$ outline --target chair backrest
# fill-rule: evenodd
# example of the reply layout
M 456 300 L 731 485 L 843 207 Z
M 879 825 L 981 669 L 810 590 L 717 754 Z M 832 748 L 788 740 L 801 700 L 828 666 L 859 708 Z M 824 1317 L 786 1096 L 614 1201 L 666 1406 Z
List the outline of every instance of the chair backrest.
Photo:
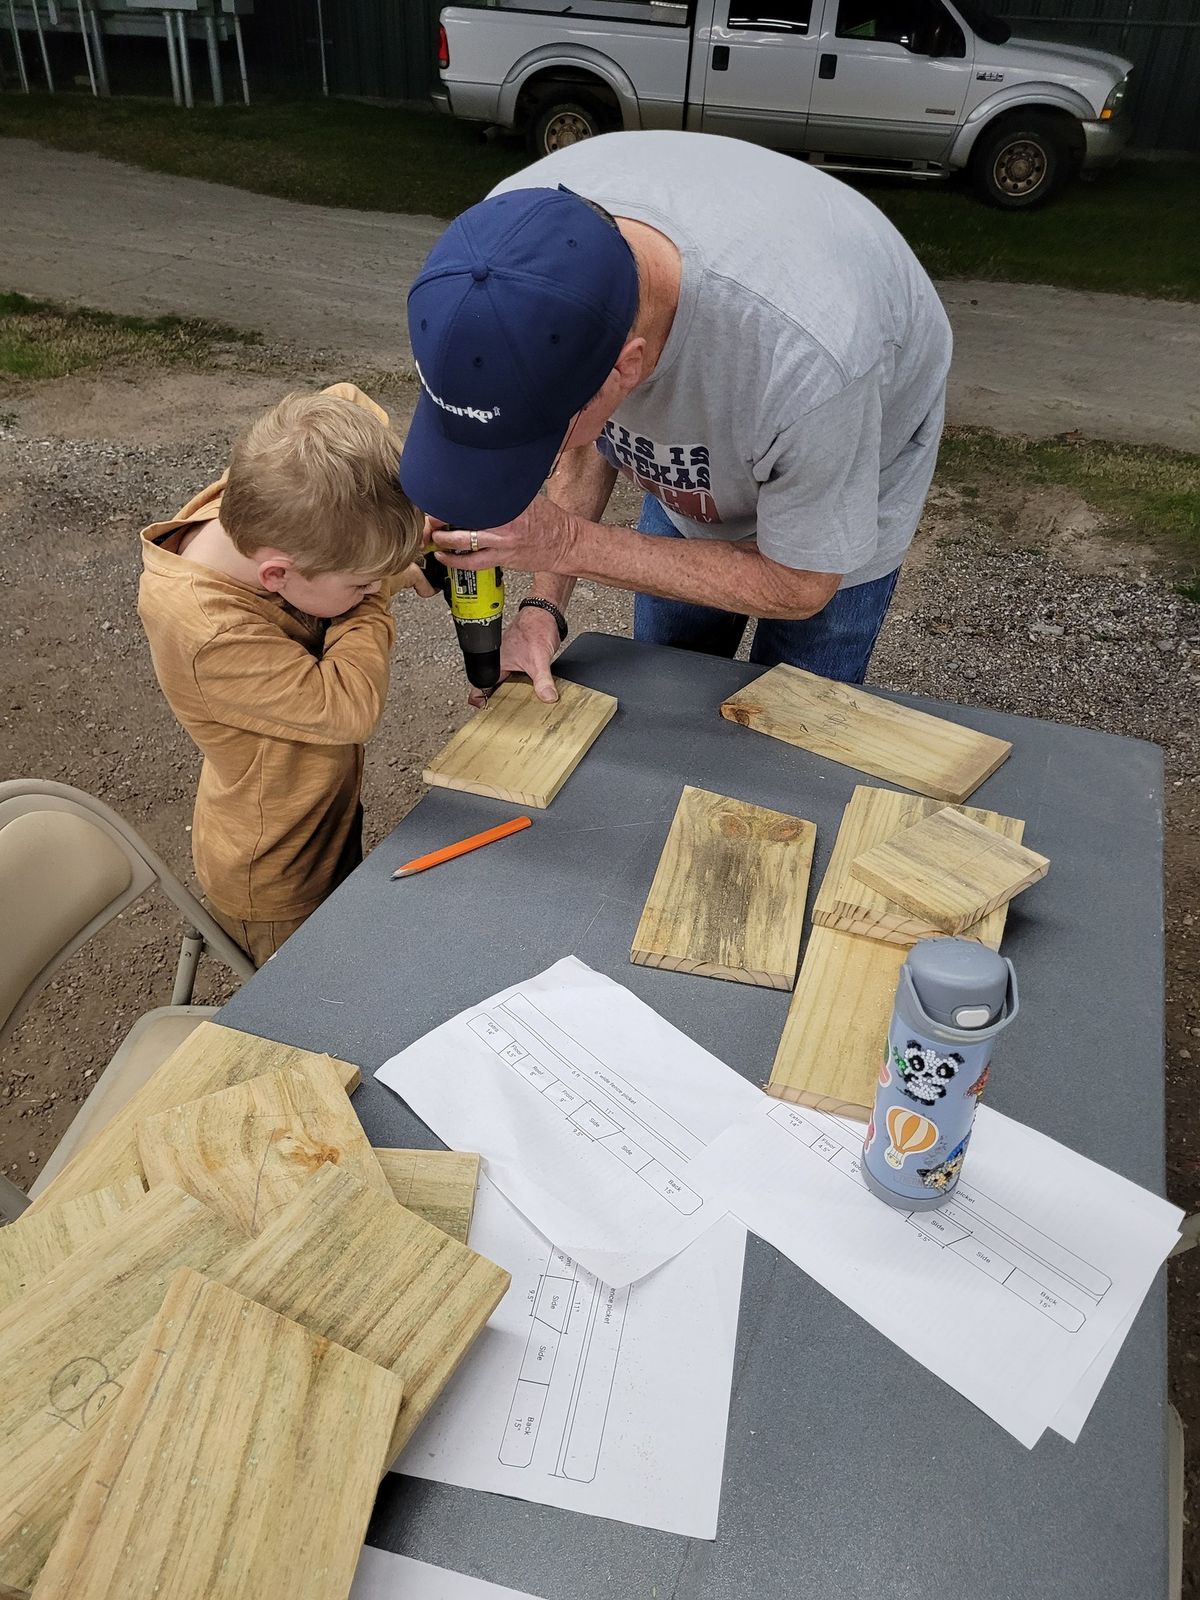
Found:
M 253 974 L 253 964 L 132 828 L 105 804 L 70 786 L 34 779 L 0 782 L 0 1044 L 17 1024 L 55 971 L 100 929 L 156 882 L 214 954 L 245 979 Z

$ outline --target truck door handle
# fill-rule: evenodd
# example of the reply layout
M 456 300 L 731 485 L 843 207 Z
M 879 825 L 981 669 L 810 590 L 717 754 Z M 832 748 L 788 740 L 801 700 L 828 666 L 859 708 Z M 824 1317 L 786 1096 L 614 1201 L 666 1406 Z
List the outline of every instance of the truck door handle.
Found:
M 713 47 L 711 63 L 713 71 L 727 71 L 729 66 L 730 50 L 727 45 L 718 45 Z
M 825 53 L 820 56 L 818 71 L 818 77 L 827 80 L 833 79 L 836 74 L 838 56 L 836 54 Z

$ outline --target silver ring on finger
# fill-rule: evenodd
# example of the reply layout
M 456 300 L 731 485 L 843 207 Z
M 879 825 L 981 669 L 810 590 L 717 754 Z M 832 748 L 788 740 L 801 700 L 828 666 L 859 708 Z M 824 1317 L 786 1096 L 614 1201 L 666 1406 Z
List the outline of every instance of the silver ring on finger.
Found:
M 470 554 L 478 553 L 480 547 L 479 542 L 479 535 L 477 531 L 472 530 L 469 535 L 469 544 Z

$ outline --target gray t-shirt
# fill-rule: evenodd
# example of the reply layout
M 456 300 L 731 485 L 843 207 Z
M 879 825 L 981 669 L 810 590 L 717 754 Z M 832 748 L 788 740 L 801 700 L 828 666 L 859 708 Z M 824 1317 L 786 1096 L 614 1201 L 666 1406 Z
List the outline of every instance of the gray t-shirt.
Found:
M 683 264 L 680 302 L 665 349 L 652 376 L 631 394 L 608 424 L 597 445 L 612 463 L 660 501 L 685 536 L 740 540 L 755 537 L 764 556 L 791 568 L 843 574 L 843 588 L 882 576 L 898 566 L 915 532 L 936 459 L 951 349 L 950 327 L 932 284 L 903 239 L 877 208 L 846 185 L 802 162 L 734 139 L 664 131 L 611 134 L 577 143 L 533 164 L 493 191 L 563 185 L 614 214 L 652 225 L 678 246 Z

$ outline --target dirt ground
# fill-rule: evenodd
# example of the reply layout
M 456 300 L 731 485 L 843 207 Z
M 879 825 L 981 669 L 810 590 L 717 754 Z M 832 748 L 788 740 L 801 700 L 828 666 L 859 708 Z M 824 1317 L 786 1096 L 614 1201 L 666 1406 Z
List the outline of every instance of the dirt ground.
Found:
M 139 524 L 170 511 L 222 469 L 229 438 L 244 420 L 285 391 L 348 376 L 326 359 L 267 350 L 249 371 L 128 372 L 26 385 L 0 382 L 0 603 L 5 635 L 0 661 L 0 775 L 37 775 L 75 784 L 110 803 L 190 882 L 189 824 L 198 760 L 158 693 L 135 610 Z M 1200 685 L 1200 610 L 1180 598 L 1149 552 L 1108 541 L 1098 516 L 1073 493 L 998 489 L 976 496 L 936 489 L 873 662 L 872 681 L 895 688 L 1148 738 L 1164 747 L 1167 767 L 1167 956 L 1168 1194 L 1189 1212 L 1200 1206 L 1200 1141 L 1195 1086 L 1200 1049 L 1200 736 L 1195 708 Z M 131 910 L 62 970 L 0 1060 L 0 1170 L 27 1187 L 123 1034 L 143 1009 L 169 1001 L 179 922 L 164 902 L 146 901 Z M 368 846 L 387 832 L 419 796 L 422 765 L 466 715 L 456 649 L 442 607 L 409 598 L 400 613 L 391 702 L 367 760 Z M 1190 1503 L 1200 1477 L 1200 1250 L 1171 1265 L 1172 1395 L 1191 1431 Z M 628 598 L 584 583 L 573 611 L 575 629 L 629 630 Z M 216 1002 L 229 992 L 226 974 L 206 963 L 195 999 Z M 1184 1594 L 1200 1598 L 1200 1538 L 1190 1529 Z M 373 389 L 402 418 L 413 398 L 410 386 Z M 614 519 L 631 520 L 635 504 L 628 495 L 613 506 Z

